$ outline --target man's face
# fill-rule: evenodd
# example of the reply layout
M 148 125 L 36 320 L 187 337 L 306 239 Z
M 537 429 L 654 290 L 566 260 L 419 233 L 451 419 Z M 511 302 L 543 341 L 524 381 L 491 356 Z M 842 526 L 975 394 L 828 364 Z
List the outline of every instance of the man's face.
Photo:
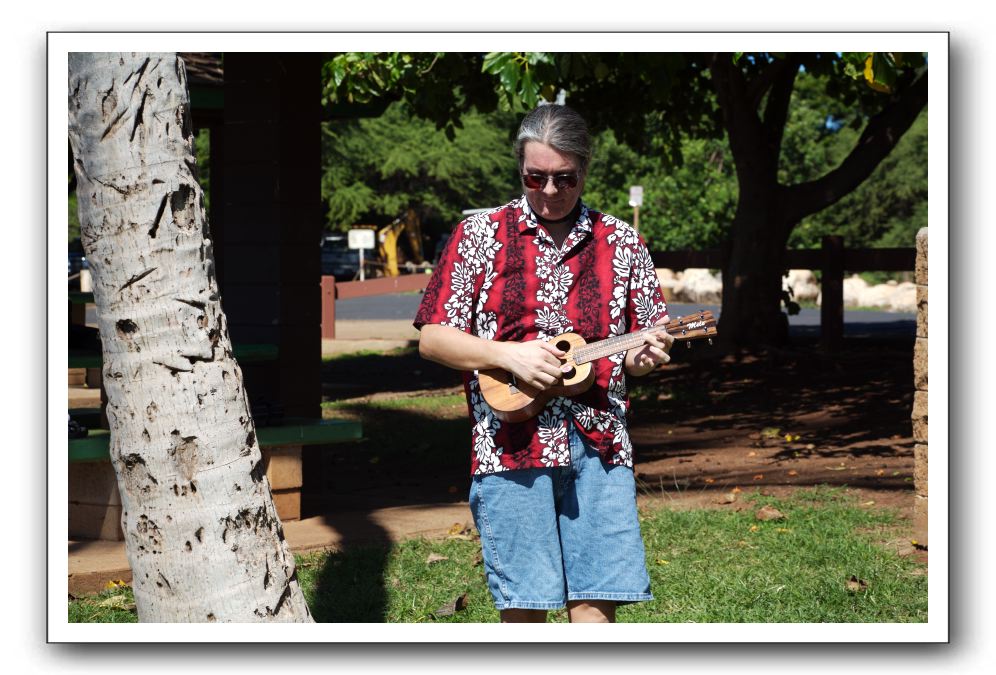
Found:
M 558 221 L 565 219 L 569 215 L 576 204 L 583 189 L 584 179 L 581 175 L 577 159 L 574 155 L 562 153 L 547 145 L 531 140 L 524 147 L 522 174 L 537 174 L 549 177 L 570 174 L 579 177 L 575 187 L 564 187 L 558 190 L 554 180 L 547 178 L 541 188 L 533 189 L 523 185 L 527 199 L 533 211 L 545 220 Z

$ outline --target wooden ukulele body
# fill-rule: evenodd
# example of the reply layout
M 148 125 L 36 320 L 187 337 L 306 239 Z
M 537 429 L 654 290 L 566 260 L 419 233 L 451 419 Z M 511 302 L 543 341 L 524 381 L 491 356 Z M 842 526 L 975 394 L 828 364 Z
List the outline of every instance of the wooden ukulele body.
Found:
M 481 392 L 498 419 L 504 422 L 521 422 L 533 417 L 541 411 L 548 401 L 557 396 L 575 396 L 589 389 L 593 384 L 595 377 L 591 362 L 580 364 L 574 363 L 573 356 L 575 350 L 587 344 L 582 336 L 568 331 L 553 338 L 548 342 L 567 354 L 560 359 L 562 364 L 570 366 L 571 370 L 563 375 L 561 382 L 543 391 L 538 390 L 523 382 L 518 382 L 514 375 L 501 369 L 483 370 L 478 373 Z

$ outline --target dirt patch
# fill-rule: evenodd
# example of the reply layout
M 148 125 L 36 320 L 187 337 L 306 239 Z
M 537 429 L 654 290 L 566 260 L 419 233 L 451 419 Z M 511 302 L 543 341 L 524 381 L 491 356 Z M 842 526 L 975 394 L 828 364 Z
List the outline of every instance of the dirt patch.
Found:
M 913 442 L 910 416 L 913 402 L 912 341 L 856 339 L 847 341 L 839 356 L 830 359 L 814 343 L 744 357 L 720 356 L 709 349 L 677 350 L 672 364 L 636 382 L 632 388 L 631 431 L 641 506 L 666 505 L 671 508 L 744 508 L 742 500 L 724 504 L 723 497 L 736 490 L 782 496 L 795 489 L 818 485 L 842 486 L 860 506 L 896 509 L 904 520 L 913 518 Z M 458 445 L 465 436 L 465 447 L 448 448 L 428 463 L 411 454 L 379 448 L 379 465 L 370 465 L 369 451 L 341 452 L 335 466 L 335 503 L 344 504 L 354 498 L 371 505 L 465 500 L 469 463 L 470 423 L 464 418 L 444 423 L 459 426 L 447 442 Z M 461 374 L 423 360 L 413 351 L 381 358 L 373 356 L 333 361 L 325 366 L 325 398 L 347 398 L 375 394 L 377 398 L 459 392 Z

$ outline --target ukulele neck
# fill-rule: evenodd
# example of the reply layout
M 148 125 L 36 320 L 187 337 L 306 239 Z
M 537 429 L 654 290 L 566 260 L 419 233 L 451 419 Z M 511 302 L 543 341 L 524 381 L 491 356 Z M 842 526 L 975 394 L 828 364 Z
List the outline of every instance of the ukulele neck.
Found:
M 634 332 L 616 336 L 585 345 L 574 352 L 574 363 L 579 365 L 628 350 L 644 344 L 644 336 L 649 332 L 662 330 L 663 326 L 652 326 Z

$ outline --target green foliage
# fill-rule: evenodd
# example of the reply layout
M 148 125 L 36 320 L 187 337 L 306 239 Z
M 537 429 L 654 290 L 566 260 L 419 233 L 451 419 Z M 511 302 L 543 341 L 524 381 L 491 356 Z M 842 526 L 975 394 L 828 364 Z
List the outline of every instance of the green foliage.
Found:
M 334 118 L 345 119 L 380 116 L 390 102 L 404 101 L 411 114 L 431 121 L 452 140 L 463 122 L 463 114 L 472 107 L 481 112 L 490 112 L 496 109 L 498 99 L 493 82 L 482 71 L 482 54 L 429 52 L 405 53 L 348 53 L 332 54 L 323 64 L 322 73 L 323 89 L 321 102 Z
M 909 247 L 914 245 L 916 231 L 927 225 L 927 158 L 928 114 L 925 109 L 892 151 L 860 186 L 835 204 L 803 220 L 790 235 L 789 246 L 795 248 L 819 247 L 823 235 L 833 234 L 843 236 L 846 247 Z M 844 107 L 826 93 L 824 85 L 815 77 L 801 74 L 797 81 L 785 134 L 779 178 L 783 184 L 792 184 L 815 179 L 839 166 L 856 144 L 862 128 L 854 128 L 853 120 L 863 125 L 868 118 Z M 839 128 L 835 131 L 827 127 L 827 119 L 836 120 Z
M 326 206 L 326 227 L 331 230 L 343 230 L 360 223 L 385 224 L 402 214 L 409 206 L 415 208 L 426 233 L 448 232 L 461 218 L 462 209 L 498 206 L 520 194 L 510 139 L 518 121 L 510 113 L 496 112 L 485 114 L 472 111 L 463 116 L 462 128 L 455 130 L 452 139 L 428 121 L 408 114 L 405 105 L 398 103 L 390 105 L 380 118 L 334 121 L 323 124 L 323 158 L 322 199 Z
M 585 190 L 585 199 L 591 206 L 632 222 L 633 209 L 628 204 L 630 185 L 643 185 L 644 201 L 640 211 L 639 229 L 652 249 L 663 250 L 699 249 L 719 246 L 728 234 L 736 207 L 737 189 L 733 166 L 726 143 L 720 140 L 700 139 L 684 140 L 679 148 L 684 159 L 682 166 L 669 169 L 658 156 L 641 155 L 627 145 L 617 141 L 612 133 L 605 132 L 596 138 L 595 155 Z

